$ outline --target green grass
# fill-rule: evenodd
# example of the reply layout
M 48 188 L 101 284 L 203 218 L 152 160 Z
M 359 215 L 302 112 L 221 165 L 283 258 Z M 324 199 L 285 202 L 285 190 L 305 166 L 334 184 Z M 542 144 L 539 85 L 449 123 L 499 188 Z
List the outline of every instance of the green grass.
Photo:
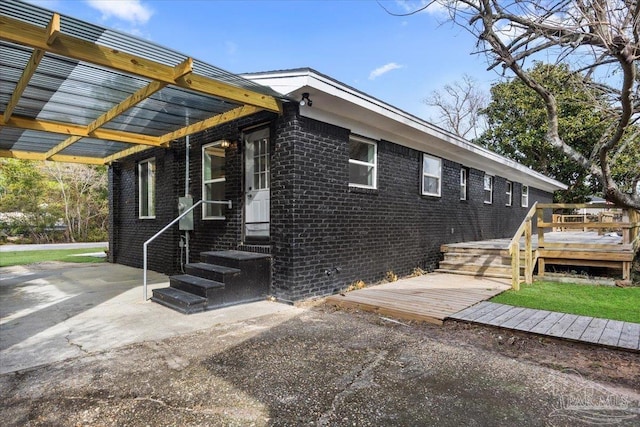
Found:
M 104 262 L 104 258 L 84 256 L 71 256 L 77 254 L 103 252 L 105 248 L 99 247 L 97 248 L 69 249 L 57 250 L 42 250 L 26 251 L 4 252 L 0 253 L 0 267 L 19 265 L 25 265 L 47 261 L 58 261 L 82 263 L 89 263 Z
M 631 322 L 640 323 L 640 287 L 623 288 L 608 286 L 584 285 L 539 281 L 529 285 L 521 285 L 520 291 L 509 290 L 491 299 L 492 302 L 516 306 L 538 309 Z

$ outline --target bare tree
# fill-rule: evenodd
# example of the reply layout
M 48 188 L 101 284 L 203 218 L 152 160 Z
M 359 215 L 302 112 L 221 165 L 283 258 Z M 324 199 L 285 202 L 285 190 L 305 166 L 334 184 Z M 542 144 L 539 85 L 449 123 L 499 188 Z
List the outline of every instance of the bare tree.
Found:
M 423 101 L 428 105 L 436 108 L 438 116 L 434 121 L 447 130 L 463 138 L 477 138 L 484 128 L 484 123 L 480 111 L 487 106 L 487 96 L 478 86 L 477 81 L 471 76 L 464 74 L 461 80 L 445 85 L 443 90 L 435 90 Z
M 438 4 L 447 10 L 452 21 L 473 34 L 478 40 L 476 53 L 487 54 L 490 70 L 511 71 L 544 101 L 547 113 L 547 141 L 564 152 L 571 160 L 581 165 L 600 180 L 606 198 L 620 205 L 640 209 L 640 195 L 637 187 L 630 192 L 621 190 L 612 175 L 612 159 L 620 156 L 620 152 L 631 147 L 635 149 L 640 142 L 640 130 L 637 122 L 640 118 L 638 98 L 640 94 L 640 78 L 638 72 L 638 60 L 640 53 L 640 4 L 637 0 L 473 0 L 437 0 Z M 534 60 L 567 64 L 571 70 L 582 77 L 583 84 L 596 89 L 602 95 L 593 100 L 593 108 L 601 110 L 606 118 L 607 129 L 588 155 L 582 154 L 563 140 L 559 132 L 558 107 L 554 93 L 525 71 Z M 634 161 L 626 166 L 635 172 L 640 168 L 640 164 Z M 415 13 L 432 5 L 434 1 L 409 14 Z

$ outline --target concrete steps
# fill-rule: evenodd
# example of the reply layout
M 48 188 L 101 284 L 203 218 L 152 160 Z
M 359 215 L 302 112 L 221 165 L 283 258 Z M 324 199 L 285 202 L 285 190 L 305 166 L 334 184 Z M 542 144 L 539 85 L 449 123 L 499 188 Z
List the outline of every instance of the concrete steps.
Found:
M 185 274 L 177 275 L 170 277 L 170 288 L 154 289 L 151 300 L 185 314 L 195 313 L 230 305 L 262 299 L 266 297 L 269 291 L 271 276 L 271 255 L 234 251 L 201 252 L 202 262 L 185 264 Z

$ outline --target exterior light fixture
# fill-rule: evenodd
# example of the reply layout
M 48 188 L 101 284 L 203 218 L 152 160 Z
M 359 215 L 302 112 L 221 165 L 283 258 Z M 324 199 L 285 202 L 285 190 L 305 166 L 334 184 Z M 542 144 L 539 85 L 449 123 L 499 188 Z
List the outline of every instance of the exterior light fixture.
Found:
M 310 93 L 306 92 L 302 94 L 302 99 L 300 100 L 300 104 L 301 106 L 308 105 L 310 108 L 312 105 L 312 100 L 309 99 L 309 94 Z
M 231 143 L 230 141 L 225 139 L 221 141 L 220 146 L 221 148 L 225 148 L 225 149 L 230 147 Z

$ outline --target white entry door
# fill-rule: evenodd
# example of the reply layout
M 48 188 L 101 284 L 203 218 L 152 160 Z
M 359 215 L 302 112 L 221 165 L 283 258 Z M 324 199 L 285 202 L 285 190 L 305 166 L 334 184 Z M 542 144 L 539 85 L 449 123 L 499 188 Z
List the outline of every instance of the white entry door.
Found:
M 252 239 L 268 239 L 270 222 L 270 168 L 269 145 L 269 128 L 247 134 L 244 141 L 245 147 L 245 238 Z

